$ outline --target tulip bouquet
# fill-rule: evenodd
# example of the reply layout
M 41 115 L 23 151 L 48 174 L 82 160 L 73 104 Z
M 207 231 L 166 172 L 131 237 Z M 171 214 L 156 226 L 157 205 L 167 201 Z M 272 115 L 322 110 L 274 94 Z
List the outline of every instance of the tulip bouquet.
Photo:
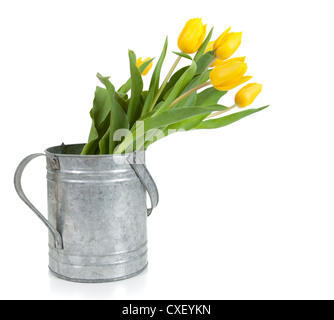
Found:
M 252 77 L 246 75 L 247 67 L 244 56 L 230 59 L 241 44 L 242 33 L 230 32 L 231 28 L 227 29 L 216 41 L 210 42 L 213 32 L 213 28 L 206 37 L 206 28 L 201 19 L 191 19 L 187 23 L 181 33 L 178 42 L 178 46 L 181 52 L 174 52 L 178 57 L 165 78 L 160 84 L 161 69 L 167 53 L 168 39 L 166 39 L 162 53 L 156 64 L 148 90 L 144 91 L 142 76 L 146 76 L 153 66 L 153 59 L 136 59 L 135 53 L 129 49 L 130 73 L 130 78 L 117 92 L 109 77 L 105 77 L 100 74 L 96 75 L 105 88 L 97 87 L 91 112 L 92 124 L 88 142 L 82 151 L 82 155 L 99 154 L 120 154 L 144 149 L 157 140 L 179 131 L 183 131 L 220 128 L 267 108 L 251 109 L 226 115 L 224 114 L 235 108 L 244 108 L 251 105 L 262 89 L 262 85 L 255 83 L 248 84 L 235 95 L 235 105 L 228 107 L 219 104 L 219 100 L 230 90 L 250 80 Z M 176 71 L 178 64 L 182 58 L 189 60 L 189 65 Z

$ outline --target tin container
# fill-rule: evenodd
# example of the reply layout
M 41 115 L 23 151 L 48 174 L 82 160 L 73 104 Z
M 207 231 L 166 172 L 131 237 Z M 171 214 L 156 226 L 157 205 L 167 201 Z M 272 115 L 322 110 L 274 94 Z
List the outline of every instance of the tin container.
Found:
M 20 197 L 37 215 L 49 229 L 49 268 L 54 275 L 65 280 L 90 283 L 115 281 L 129 278 L 142 272 L 147 267 L 147 217 L 158 204 L 158 192 L 155 184 L 145 165 L 145 152 L 141 152 L 124 155 L 81 156 L 80 153 L 84 145 L 63 145 L 47 149 L 45 154 L 34 154 L 24 159 L 19 166 L 15 175 L 15 188 Z M 23 192 L 21 184 L 22 173 L 29 162 L 38 156 L 47 156 L 48 220 L 32 205 Z M 147 210 L 146 199 L 146 191 L 150 196 L 152 208 Z

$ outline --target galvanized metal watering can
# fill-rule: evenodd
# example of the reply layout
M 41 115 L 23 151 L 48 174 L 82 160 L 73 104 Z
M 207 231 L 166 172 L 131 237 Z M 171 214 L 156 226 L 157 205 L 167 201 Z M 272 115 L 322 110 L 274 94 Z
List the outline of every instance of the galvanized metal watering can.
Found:
M 50 148 L 43 154 L 34 154 L 24 159 L 19 166 L 15 174 L 15 188 L 20 197 L 37 215 L 49 229 L 49 267 L 52 273 L 61 279 L 79 282 L 105 282 L 121 280 L 137 275 L 147 267 L 147 217 L 158 204 L 158 191 L 154 182 L 145 165 L 145 152 L 136 152 L 126 155 L 81 156 L 80 153 L 84 145 L 63 145 L 56 147 Z M 48 220 L 34 207 L 24 194 L 21 184 L 22 173 L 29 162 L 39 156 L 47 156 L 48 204 Z M 152 208 L 147 210 L 146 199 L 146 190 L 150 196 Z

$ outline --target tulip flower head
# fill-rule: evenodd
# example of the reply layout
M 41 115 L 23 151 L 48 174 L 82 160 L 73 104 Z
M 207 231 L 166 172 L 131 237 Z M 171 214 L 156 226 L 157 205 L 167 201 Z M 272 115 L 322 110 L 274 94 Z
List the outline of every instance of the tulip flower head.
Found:
M 235 103 L 239 108 L 243 108 L 248 106 L 252 104 L 259 94 L 261 93 L 262 89 L 262 85 L 260 84 L 255 83 L 251 83 L 242 88 L 236 95 L 235 99 Z
M 245 58 L 236 58 L 230 60 L 224 61 L 220 66 L 216 67 L 212 70 L 210 74 L 210 78 L 211 82 L 216 89 L 222 91 L 227 91 L 232 89 L 246 82 L 253 77 L 248 76 L 244 76 L 247 70 L 247 64 L 243 62 Z M 239 61 L 235 59 L 241 59 Z
M 142 64 L 151 59 L 152 58 L 147 58 L 144 60 L 143 61 L 141 57 L 139 58 L 138 58 L 136 63 L 137 67 L 140 67 Z M 150 70 L 153 66 L 153 60 L 142 73 L 143 76 L 146 76 Z
M 192 54 L 198 51 L 204 40 L 206 35 L 206 29 L 207 25 L 203 25 L 202 20 L 203 19 L 197 18 L 188 21 L 185 26 L 180 35 L 178 41 L 178 46 L 180 50 L 184 53 L 188 54 Z
M 213 50 L 215 50 L 216 57 L 222 60 L 225 60 L 230 58 L 240 46 L 242 37 L 242 33 L 241 32 L 235 33 L 230 33 L 231 27 L 225 31 L 215 42 L 213 45 Z

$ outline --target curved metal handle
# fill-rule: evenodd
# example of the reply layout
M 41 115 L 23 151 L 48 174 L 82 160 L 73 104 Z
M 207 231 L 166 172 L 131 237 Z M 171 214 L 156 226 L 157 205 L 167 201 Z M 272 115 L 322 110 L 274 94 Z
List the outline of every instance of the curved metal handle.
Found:
M 143 185 L 150 197 L 152 207 L 149 209 L 147 209 L 147 215 L 149 216 L 151 215 L 154 208 L 158 206 L 159 200 L 159 195 L 157 187 L 152 177 L 146 167 L 143 163 L 137 161 L 138 157 L 137 156 L 135 151 L 134 154 L 130 156 L 131 160 L 131 161 L 127 160 L 132 168 L 133 169 Z
M 28 164 L 30 162 L 34 159 L 41 156 L 45 156 L 45 154 L 33 154 L 24 159 L 20 164 L 15 172 L 14 183 L 16 191 L 19 196 L 23 201 L 41 220 L 48 228 L 53 235 L 54 239 L 54 244 L 56 249 L 63 249 L 63 243 L 61 235 L 59 233 L 50 223 L 32 204 L 28 199 L 23 191 L 21 182 L 22 176 L 24 170 Z

